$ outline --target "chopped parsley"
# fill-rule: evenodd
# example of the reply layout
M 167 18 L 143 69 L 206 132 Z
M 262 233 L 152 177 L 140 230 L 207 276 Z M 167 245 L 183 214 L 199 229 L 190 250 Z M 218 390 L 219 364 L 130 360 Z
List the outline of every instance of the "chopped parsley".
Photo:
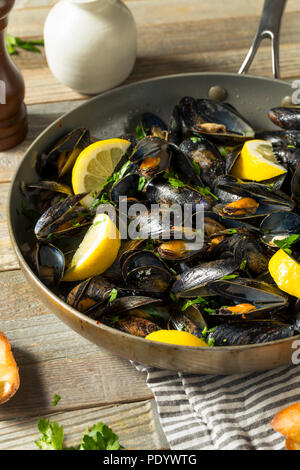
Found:
M 54 394 L 53 403 L 52 402 L 53 407 L 55 407 L 61 399 L 61 398 L 58 394 Z
M 204 303 L 208 302 L 205 299 L 200 296 L 196 297 L 198 298 L 188 300 L 183 306 L 181 309 L 183 311 L 184 311 L 189 307 L 192 305 L 197 304 Z
M 290 235 L 290 236 L 282 240 L 274 240 L 274 244 L 280 248 L 280 249 L 284 250 L 287 254 L 291 254 L 292 252 L 292 250 L 290 248 L 292 245 L 293 244 L 298 241 L 300 235 L 294 234 L 295 235 Z
M 113 302 L 117 297 L 118 293 L 117 289 L 113 288 L 115 289 L 112 289 L 109 297 L 109 303 Z
M 199 164 L 194 160 L 193 159 L 192 164 L 196 174 L 199 176 L 201 172 L 201 169 Z
M 238 275 L 236 274 L 232 274 L 230 275 L 226 275 L 221 278 L 221 280 L 228 280 L 233 279 L 238 277 Z

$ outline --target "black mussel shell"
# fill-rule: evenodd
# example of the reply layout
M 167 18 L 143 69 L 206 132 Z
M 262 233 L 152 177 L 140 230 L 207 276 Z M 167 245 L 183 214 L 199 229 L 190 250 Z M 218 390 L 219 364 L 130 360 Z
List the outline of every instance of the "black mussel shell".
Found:
M 268 112 L 268 116 L 273 123 L 284 129 L 289 130 L 300 130 L 300 107 L 277 107 L 272 109 Z
M 183 139 L 183 125 L 181 115 L 180 107 L 177 105 L 174 106 L 168 125 L 168 141 L 169 143 L 173 143 L 177 145 L 179 145 Z
M 235 321 L 242 318 L 246 319 L 259 318 L 268 318 L 268 314 L 277 310 L 279 310 L 288 305 L 288 298 L 282 291 L 267 283 L 246 278 L 237 278 L 233 279 L 229 279 L 219 280 L 209 285 L 209 289 L 210 293 L 223 298 L 225 303 L 228 302 L 230 306 L 241 304 L 249 304 L 256 308 L 246 313 L 231 313 L 225 309 L 219 313 L 218 317 L 222 316 L 227 318 L 232 321 Z
M 91 143 L 89 130 L 85 128 L 78 128 L 63 136 L 49 151 L 38 156 L 36 164 L 36 171 L 41 176 L 57 175 L 59 177 L 63 176 L 72 169 L 76 159 L 81 151 Z
M 243 321 L 245 322 L 236 322 L 227 324 L 225 323 L 217 326 L 208 336 L 208 340 L 214 340 L 214 346 L 233 346 L 255 344 L 259 344 L 286 338 L 293 336 L 294 330 L 293 326 L 269 322 L 261 322 L 257 321 L 249 322 Z
M 123 262 L 122 269 L 123 277 L 125 282 L 128 287 L 147 292 L 159 297 L 167 293 L 172 282 L 172 275 L 161 260 L 152 252 L 144 250 L 146 251 L 130 252 Z
M 130 157 L 131 161 L 135 164 L 136 170 L 138 173 L 145 177 L 149 177 L 158 174 L 167 170 L 170 164 L 171 153 L 168 147 L 168 143 L 164 140 L 158 137 L 152 137 L 148 136 L 139 141 L 137 145 L 136 150 Z
M 34 249 L 32 254 L 32 258 L 34 266 L 37 271 L 39 278 L 47 285 L 54 285 L 58 283 L 62 280 L 64 272 L 65 266 L 65 260 L 64 255 L 58 248 L 51 244 L 46 245 L 37 243 Z
M 185 298 L 190 298 L 203 295 L 204 289 L 202 289 L 211 283 L 225 276 L 231 275 L 236 270 L 239 268 L 239 264 L 233 257 L 231 258 L 221 259 L 208 262 L 184 271 L 174 283 L 171 290 L 175 296 Z
M 179 147 L 183 152 L 189 156 L 194 167 L 194 173 L 199 167 L 199 174 L 204 184 L 211 186 L 217 176 L 225 173 L 225 161 L 216 146 L 215 146 L 205 138 L 191 138 L 183 141 Z
M 274 240 L 281 240 L 295 234 L 300 234 L 300 216 L 292 212 L 286 212 L 280 211 L 271 214 L 263 219 L 260 226 L 261 235 L 261 239 L 266 243 L 272 247 L 276 248 L 276 243 L 275 245 Z
M 183 206 L 188 204 L 192 206 L 192 212 L 194 213 L 200 210 L 201 206 L 203 211 L 208 210 L 211 208 L 214 202 L 212 197 L 201 192 L 200 193 L 199 187 L 197 190 L 187 185 L 177 187 L 163 179 L 156 178 L 148 183 L 146 190 L 146 196 L 149 202 L 153 204 L 160 204 L 170 206 L 176 204 Z

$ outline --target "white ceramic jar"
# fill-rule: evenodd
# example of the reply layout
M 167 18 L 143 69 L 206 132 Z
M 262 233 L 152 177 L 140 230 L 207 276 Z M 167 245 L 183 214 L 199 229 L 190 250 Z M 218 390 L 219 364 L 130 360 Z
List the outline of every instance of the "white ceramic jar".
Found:
M 84 94 L 96 94 L 114 87 L 123 82 L 131 72 L 136 59 L 137 37 L 135 21 L 129 9 L 119 0 L 60 0 L 51 10 L 45 22 L 44 31 L 45 51 L 48 64 L 53 74 L 62 83 Z

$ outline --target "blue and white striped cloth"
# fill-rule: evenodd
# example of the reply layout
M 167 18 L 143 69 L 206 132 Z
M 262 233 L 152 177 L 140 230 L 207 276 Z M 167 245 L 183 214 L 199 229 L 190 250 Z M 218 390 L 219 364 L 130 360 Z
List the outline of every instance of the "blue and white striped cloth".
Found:
M 161 425 L 172 450 L 283 450 L 285 446 L 285 438 L 270 427 L 270 422 L 277 411 L 296 402 L 300 401 L 300 366 L 292 366 L 244 375 L 218 376 L 198 375 L 162 370 L 134 364 L 139 370 L 147 373 L 147 383 L 154 395 L 157 405 Z

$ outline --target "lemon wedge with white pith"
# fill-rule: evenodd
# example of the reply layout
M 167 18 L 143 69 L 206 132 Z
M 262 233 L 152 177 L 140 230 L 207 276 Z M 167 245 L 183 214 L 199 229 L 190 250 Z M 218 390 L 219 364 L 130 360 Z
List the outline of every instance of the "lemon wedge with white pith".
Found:
M 68 268 L 64 274 L 63 281 L 80 281 L 100 274 L 107 270 L 112 265 L 116 258 L 120 247 L 120 235 L 118 230 L 114 223 L 107 214 L 96 214 L 92 224 L 75 253 Z
M 89 192 L 90 194 L 85 197 L 81 202 L 85 207 L 90 207 L 94 200 L 92 194 L 97 193 L 105 182 L 113 173 L 118 164 L 130 145 L 129 141 L 122 139 L 117 138 L 98 141 L 88 146 L 79 155 L 72 170 L 72 183 L 74 194 Z
M 269 262 L 269 271 L 272 277 L 279 288 L 283 291 L 293 296 L 300 297 L 300 264 L 295 260 L 287 253 L 283 250 L 279 249 L 271 258 Z
M 251 140 L 246 142 L 245 143 L 240 154 L 231 171 L 232 175 L 238 178 L 255 181 L 258 182 L 270 179 L 282 175 L 288 171 L 280 164 L 279 164 L 273 151 L 273 148 L 270 142 L 262 140 Z
M 208 347 L 207 343 L 202 340 L 194 335 L 188 332 L 176 330 L 159 330 L 151 333 L 146 336 L 146 339 L 149 340 L 166 343 L 177 345 L 185 346 L 189 346 Z

